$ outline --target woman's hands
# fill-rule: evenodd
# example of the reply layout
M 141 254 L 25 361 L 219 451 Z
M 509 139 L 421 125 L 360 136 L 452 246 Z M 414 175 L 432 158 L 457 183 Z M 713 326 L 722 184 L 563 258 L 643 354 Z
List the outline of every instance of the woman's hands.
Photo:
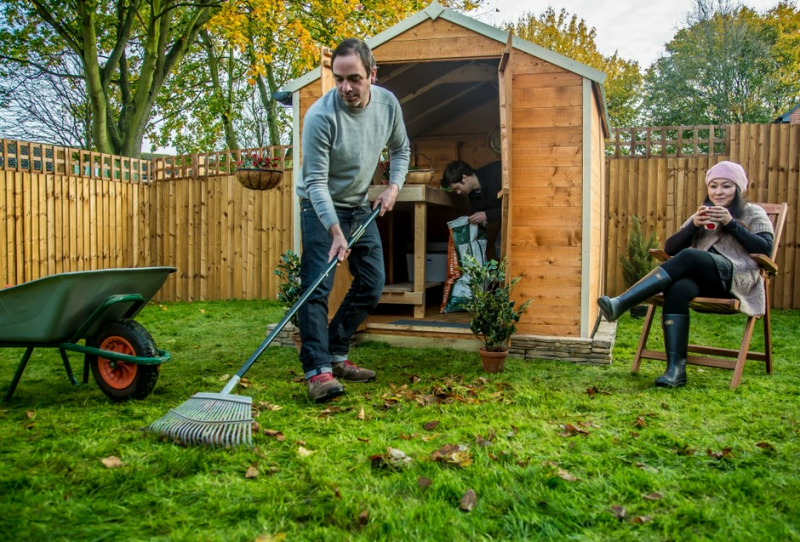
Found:
M 698 209 L 693 220 L 694 225 L 699 228 L 705 228 L 711 230 L 716 229 L 717 224 L 726 225 L 733 219 L 727 208 L 719 206 L 709 206 L 701 205 Z

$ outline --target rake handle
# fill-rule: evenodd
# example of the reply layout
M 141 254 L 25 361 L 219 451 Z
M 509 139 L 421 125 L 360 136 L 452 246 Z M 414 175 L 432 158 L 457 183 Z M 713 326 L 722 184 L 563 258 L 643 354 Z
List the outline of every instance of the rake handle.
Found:
M 269 345 L 281 331 L 310 296 L 338 265 L 338 258 L 333 258 L 315 281 L 305 291 L 295 304 L 288 310 L 283 318 L 234 376 L 230 379 L 221 392 L 221 394 L 230 394 L 242 378 Z M 381 208 L 379 204 L 361 225 L 352 233 L 347 245 L 347 250 L 350 250 L 380 213 Z

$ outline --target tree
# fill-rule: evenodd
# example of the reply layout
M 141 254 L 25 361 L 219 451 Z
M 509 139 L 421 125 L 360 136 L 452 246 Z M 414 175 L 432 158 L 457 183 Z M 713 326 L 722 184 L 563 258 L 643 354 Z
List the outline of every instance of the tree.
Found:
M 56 0 L 6 0 L 0 12 L 7 24 L 2 30 L 7 52 L 0 58 L 4 63 L 48 69 L 51 61 L 70 50 L 81 60 L 81 72 L 91 107 L 92 139 L 94 147 L 100 152 L 139 157 L 143 138 L 157 97 L 168 77 L 188 52 L 201 28 L 205 25 L 219 6 L 219 0 L 197 0 L 190 5 L 176 0 L 76 0 L 70 2 L 60 2 Z M 37 63 L 37 55 L 50 59 L 42 66 Z
M 44 141 L 65 147 L 92 148 L 91 123 L 91 108 L 80 71 L 79 60 L 73 55 L 67 55 L 60 59 L 47 71 L 29 65 L 17 66 L 7 70 L 0 67 L 0 107 L 5 111 L 0 118 L 0 132 L 7 138 L 35 141 Z
M 611 56 L 604 56 L 598 50 L 595 42 L 596 30 L 587 26 L 584 20 L 574 15 L 570 16 L 564 9 L 557 13 L 552 7 L 547 7 L 538 17 L 530 12 L 523 15 L 516 23 L 507 25 L 508 31 L 526 40 L 606 73 L 607 78 L 604 84 L 608 116 L 612 125 L 621 126 L 632 125 L 638 116 L 639 94 L 642 81 L 642 75 L 637 62 L 623 59 L 616 52 Z
M 729 0 L 696 0 L 694 10 L 687 19 L 688 26 L 680 30 L 666 47 L 666 52 L 646 73 L 644 106 L 648 122 L 657 125 L 689 125 L 768 122 L 797 99 L 798 86 L 797 11 L 787 4 L 781 4 L 765 17 L 761 17 L 749 8 L 733 6 Z

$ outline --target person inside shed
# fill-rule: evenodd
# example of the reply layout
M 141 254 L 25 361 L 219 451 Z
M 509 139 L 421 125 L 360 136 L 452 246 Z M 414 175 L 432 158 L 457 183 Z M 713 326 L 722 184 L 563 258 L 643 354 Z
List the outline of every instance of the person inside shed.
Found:
M 495 161 L 475 170 L 466 162 L 461 160 L 455 160 L 448 163 L 445 168 L 440 183 L 442 187 L 458 194 L 468 196 L 472 213 L 468 218 L 470 223 L 487 226 L 487 250 L 486 259 L 500 260 L 500 233 L 502 218 L 501 200 L 498 195 L 502 188 L 502 174 L 501 161 Z
M 372 212 L 367 198 L 374 170 L 384 147 L 388 148 L 391 166 L 389 184 L 372 205 L 372 209 L 380 205 L 380 215 L 392 210 L 407 173 L 410 157 L 410 147 L 399 102 L 391 92 L 374 85 L 377 71 L 375 60 L 368 45 L 361 40 L 351 38 L 341 42 L 332 53 L 331 64 L 336 88 L 325 94 L 310 107 L 304 118 L 301 173 L 296 192 L 301 199 L 301 283 L 305 288 L 318 278 L 333 258 L 347 262 L 353 278 L 350 288 L 332 320 L 328 324 L 328 297 L 333 285 L 334 273 L 330 273 L 298 311 L 302 347 L 299 355 L 306 380 L 309 399 L 318 404 L 344 394 L 344 388 L 337 379 L 352 382 L 368 382 L 375 380 L 376 372 L 354 365 L 348 358 L 351 339 L 359 326 L 379 302 L 385 283 L 384 259 L 379 231 L 374 221 L 354 246 L 347 251 L 348 238 Z
M 662 321 L 667 362 L 665 373 L 654 380 L 657 387 L 677 387 L 686 385 L 686 363 L 690 317 L 689 302 L 697 296 L 739 299 L 741 311 L 748 315 L 757 316 L 763 315 L 766 309 L 765 289 L 759 273 L 759 266 L 751 259 L 750 254 L 771 254 L 774 241 L 773 225 L 762 207 L 747 202 L 742 194 L 747 190 L 748 182 L 745 170 L 738 164 L 724 160 L 711 168 L 706 173 L 707 196 L 695 214 L 688 218 L 679 231 L 667 239 L 664 249 L 671 257 L 618 297 L 600 297 L 597 302 L 601 312 L 608 321 L 615 321 L 627 310 L 660 292 L 664 294 Z

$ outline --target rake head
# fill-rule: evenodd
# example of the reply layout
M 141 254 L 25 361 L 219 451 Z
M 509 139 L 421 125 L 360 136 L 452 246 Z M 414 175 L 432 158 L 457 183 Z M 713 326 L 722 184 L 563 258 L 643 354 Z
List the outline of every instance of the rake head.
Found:
M 219 393 L 197 393 L 184 403 L 176 408 L 170 410 L 165 416 L 148 426 L 145 430 L 163 435 L 170 438 L 178 439 L 188 445 L 198 444 L 226 446 L 224 447 L 243 445 L 252 446 L 252 398 Z

